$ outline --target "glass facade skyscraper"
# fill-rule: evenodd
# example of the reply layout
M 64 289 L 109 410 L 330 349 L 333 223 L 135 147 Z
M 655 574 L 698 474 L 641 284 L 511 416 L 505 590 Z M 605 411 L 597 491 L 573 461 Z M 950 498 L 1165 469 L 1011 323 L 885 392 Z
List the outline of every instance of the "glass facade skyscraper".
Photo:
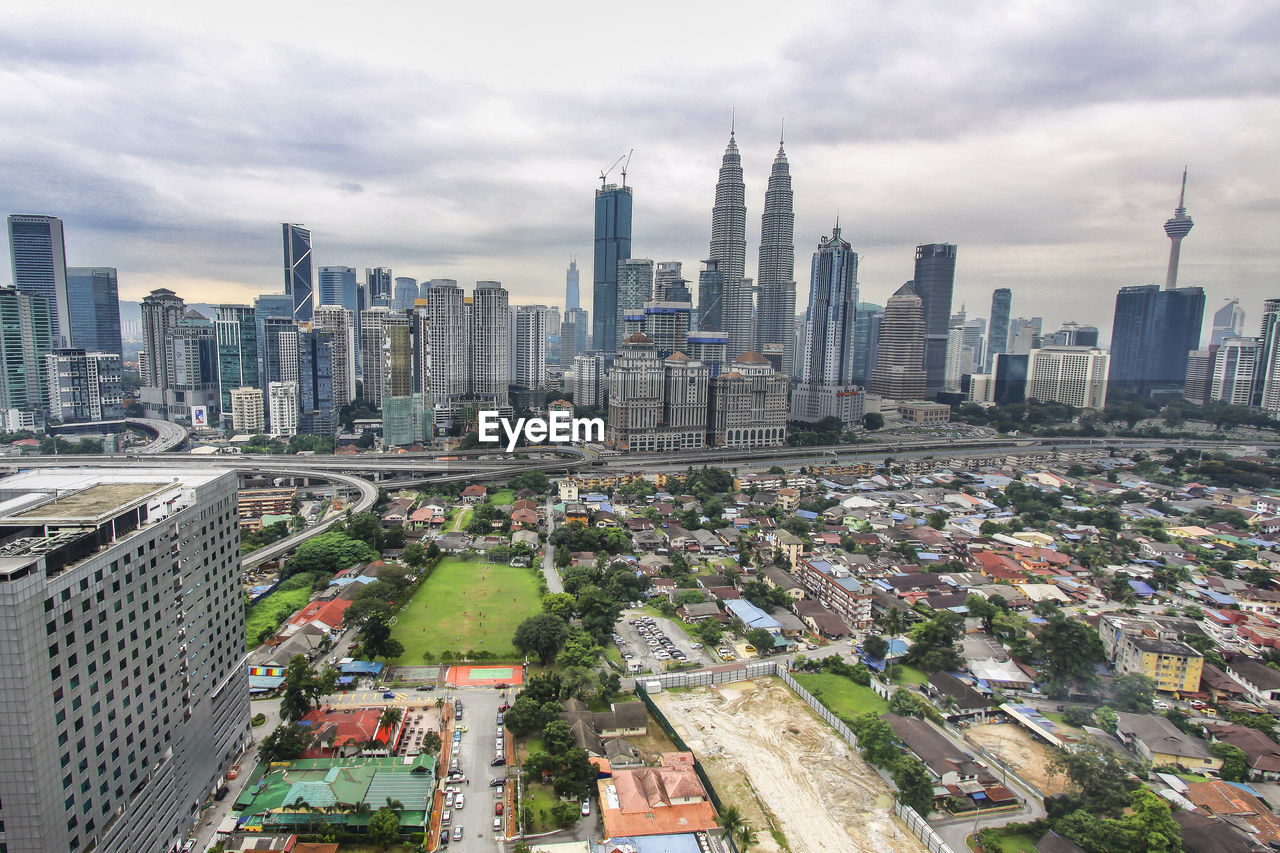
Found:
M 67 269 L 67 288 L 72 346 L 90 353 L 99 352 L 121 355 L 123 351 L 118 296 L 117 269 L 109 267 L 76 267 Z
M 260 388 L 258 354 L 258 331 L 257 316 L 253 307 L 246 305 L 218 305 L 214 325 L 218 356 L 221 411 L 224 424 L 230 424 L 232 414 L 231 391 L 241 387 Z
M 631 258 L 632 228 L 632 191 L 631 187 L 609 184 L 595 191 L 595 206 L 593 288 L 593 346 L 597 351 L 616 352 L 618 305 L 618 262 Z
M 13 214 L 8 217 L 8 231 L 12 262 L 12 285 L 19 291 L 44 297 L 51 312 L 51 325 L 54 344 L 58 346 L 69 346 L 71 325 L 62 219 L 56 217 L 41 215 Z
M 868 384 L 877 359 L 881 322 L 884 316 L 884 308 L 877 304 L 866 302 L 859 302 L 856 307 L 854 334 L 853 372 L 852 383 L 864 386 Z
M 1011 308 L 1011 290 L 1007 288 L 998 288 L 993 291 L 990 322 L 987 347 L 987 367 L 989 372 L 994 365 L 995 356 L 1008 351 L 1009 341 L 1008 337 Z
M 313 297 L 314 283 L 311 252 L 311 231 L 302 226 L 296 224 L 282 223 L 285 283 L 285 291 L 292 299 L 293 319 L 298 322 L 310 322 L 313 315 Z
M 952 243 L 919 244 L 916 250 L 913 289 L 922 301 L 925 319 L 925 342 L 924 365 L 926 376 L 925 397 L 932 397 L 944 388 L 945 381 L 946 359 L 957 253 L 957 247 Z
M 1111 340 L 1111 360 L 1109 386 L 1111 390 L 1143 395 L 1156 391 L 1172 390 L 1181 393 L 1185 386 L 1188 353 L 1199 348 L 1205 301 L 1204 290 L 1199 287 L 1162 289 L 1157 284 L 1122 288 L 1117 294 Z
M 357 298 L 356 268 L 341 266 L 320 266 L 318 272 L 319 304 L 340 306 L 358 314 L 360 307 Z

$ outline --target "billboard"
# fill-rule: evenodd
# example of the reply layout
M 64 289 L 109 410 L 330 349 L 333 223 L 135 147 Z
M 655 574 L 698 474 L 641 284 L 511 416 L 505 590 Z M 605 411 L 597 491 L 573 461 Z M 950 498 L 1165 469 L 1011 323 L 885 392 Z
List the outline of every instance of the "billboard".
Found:
M 208 421 L 207 406 L 200 405 L 191 407 L 191 422 L 192 428 L 206 428 L 209 426 Z

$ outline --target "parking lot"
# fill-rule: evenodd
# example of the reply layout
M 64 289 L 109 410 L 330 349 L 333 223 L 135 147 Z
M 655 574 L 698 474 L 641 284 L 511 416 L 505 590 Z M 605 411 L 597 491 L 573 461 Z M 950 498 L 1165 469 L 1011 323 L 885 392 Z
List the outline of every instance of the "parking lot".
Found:
M 464 851 L 490 848 L 496 834 L 493 825 L 497 800 L 493 788 L 487 785 L 493 778 L 506 778 L 506 767 L 491 765 L 496 755 L 497 716 L 504 692 L 496 689 L 476 687 L 442 691 L 448 702 L 447 708 L 453 708 L 455 700 L 461 700 L 463 708 L 462 720 L 455 719 L 456 714 L 449 715 L 441 772 L 447 774 L 453 771 L 461 772 L 464 781 L 447 782 L 449 803 L 444 807 L 450 820 L 441 822 L 441 837 L 447 829 L 450 834 L 450 848 Z M 462 796 L 463 805 L 459 809 L 456 797 Z M 461 828 L 461 839 L 455 836 Z
M 691 647 L 700 641 L 690 639 L 676 621 L 652 615 L 640 610 L 626 610 L 615 627 L 616 636 L 621 637 L 621 643 L 615 642 L 623 656 L 625 664 L 640 663 L 646 672 L 662 672 L 668 663 L 680 661 L 680 655 L 686 661 L 700 666 L 720 662 L 708 655 L 706 649 Z M 645 624 L 637 625 L 632 622 L 644 620 Z

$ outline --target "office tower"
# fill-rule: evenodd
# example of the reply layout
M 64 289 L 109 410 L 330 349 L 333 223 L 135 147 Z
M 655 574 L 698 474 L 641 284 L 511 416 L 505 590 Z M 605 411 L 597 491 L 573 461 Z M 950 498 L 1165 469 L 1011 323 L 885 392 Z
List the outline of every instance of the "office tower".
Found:
M 785 376 L 777 372 L 758 352 L 748 352 L 731 362 L 718 376 L 711 380 L 709 399 L 709 445 L 745 449 L 781 446 L 785 443 L 789 382 Z M 857 398 L 861 401 L 861 389 L 857 389 Z
M 1216 348 L 1208 399 L 1248 407 L 1253 397 L 1253 384 L 1256 376 L 1260 342 L 1254 338 L 1238 337 L 1227 337 Z
M 266 433 L 266 421 L 263 391 L 259 388 L 245 386 L 230 391 L 231 409 L 231 426 L 236 432 L 252 435 Z
M 0 803 L 3 809 L 3 839 L 9 851 L 102 851 L 106 853 L 159 853 L 179 848 L 194 819 L 250 739 L 235 472 L 142 465 L 133 468 L 38 470 L 7 477 L 0 484 L 8 500 L 0 520 L 7 551 L 0 573 L 0 620 L 6 663 L 0 679 L 6 710 L 0 728 Z
M 920 399 L 925 393 L 926 377 L 923 365 L 925 350 L 925 321 L 922 301 L 915 291 L 913 284 L 908 281 L 887 302 L 881 326 L 878 353 L 869 388 L 870 392 L 895 400 L 907 400 Z
M 268 362 L 273 360 L 267 358 L 264 345 L 267 338 L 266 323 L 269 318 L 286 319 L 292 322 L 293 309 L 292 298 L 285 294 L 262 294 L 254 298 L 253 305 L 257 325 L 258 367 L 259 381 L 256 386 L 266 389 L 266 383 L 272 379 L 278 379 L 278 376 L 270 377 L 267 373 Z
M 508 387 L 510 382 L 509 361 L 509 328 L 508 293 L 497 281 L 478 281 L 473 292 L 473 301 L 470 350 L 470 390 L 474 396 L 491 400 L 499 406 L 508 403 Z
M 1011 290 L 1007 288 L 998 288 L 993 291 L 991 307 L 990 327 L 988 332 L 986 367 L 989 372 L 993 369 L 995 357 L 1000 354 L 1008 351 L 1009 341 L 1009 327 L 1011 307 Z
M 396 277 L 394 287 L 394 295 L 392 306 L 396 311 L 406 311 L 412 309 L 416 300 L 422 294 L 419 285 L 416 279 L 409 277 Z
M 380 407 L 383 393 L 383 378 L 377 369 L 382 363 L 383 329 L 390 319 L 401 314 L 397 309 L 375 306 L 362 313 L 359 319 L 360 327 L 360 339 L 363 363 L 366 367 L 362 393 L 365 400 L 374 408 Z
M 298 383 L 294 381 L 273 381 L 268 384 L 270 429 L 272 438 L 289 438 L 297 434 L 298 428 Z
M 40 215 L 13 214 L 8 216 L 8 231 L 12 263 L 12 285 L 19 291 L 44 297 L 51 315 L 53 345 L 62 347 L 70 346 L 71 324 L 63 225 L 62 220 L 56 217 Z
M 298 324 L 288 318 L 276 317 L 268 317 L 262 325 L 263 337 L 259 340 L 262 353 L 259 381 L 264 385 L 274 381 L 296 381 L 298 376 L 297 334 Z
M 1174 290 L 1177 286 L 1177 281 L 1181 242 L 1192 230 L 1194 223 L 1191 217 L 1186 214 L 1185 201 L 1185 194 L 1187 175 L 1187 171 L 1184 167 L 1181 192 L 1178 205 L 1173 216 L 1164 223 L 1164 230 L 1171 242 L 1169 261 L 1165 286 L 1164 290 Z
M 0 287 L 0 410 L 18 410 L 24 412 L 43 411 L 46 404 L 46 385 L 45 356 L 53 350 L 52 314 L 48 299 L 38 293 L 21 291 L 12 287 Z
M 1199 348 L 1205 296 L 1202 288 L 1192 287 L 1161 290 L 1156 284 L 1122 288 L 1117 294 L 1111 342 L 1111 389 L 1128 393 L 1143 394 L 1174 389 L 1180 393 L 1185 386 L 1188 353 Z
M 258 325 L 255 309 L 246 305 L 219 305 L 216 309 L 214 326 L 218 355 L 218 364 L 220 391 L 220 408 L 223 424 L 229 424 L 233 414 L 232 391 L 238 387 L 259 387 L 259 368 Z
M 965 401 L 990 404 L 994 402 L 994 375 L 989 373 L 982 373 L 969 376 L 969 385 L 965 395 Z
M 689 282 L 684 279 L 675 280 L 668 283 L 666 289 L 666 297 L 665 301 L 672 302 L 683 302 L 693 305 L 693 296 L 692 292 L 689 288 Z
M 578 309 L 580 308 L 579 273 L 575 256 L 571 261 L 566 273 L 566 284 L 565 307 L 566 312 Z
M 511 384 L 528 389 L 545 389 L 547 382 L 546 314 L 537 306 L 516 306 L 512 311 L 511 327 L 512 347 L 511 360 L 514 367 L 511 377 Z
M 740 155 L 732 129 L 731 136 L 723 156 L 715 192 L 709 257 L 716 261 L 723 280 L 722 313 L 723 327 L 717 330 L 729 333 L 729 356 L 735 357 L 751 349 L 753 339 L 752 328 L 753 295 L 750 284 L 744 283 L 746 239 L 745 235 L 746 219 L 745 190 Z
M 358 312 L 359 306 L 357 294 L 356 269 L 344 266 L 320 266 L 318 271 L 319 305 L 340 306 L 352 311 L 353 315 Z
M 859 302 L 856 306 L 856 313 L 854 330 L 852 384 L 865 386 L 869 383 L 871 373 L 875 366 L 879 344 L 880 331 L 884 313 L 883 306 L 867 302 Z
M 721 332 L 726 332 L 724 313 L 724 277 L 719 267 L 719 261 L 713 259 L 703 260 L 704 268 L 699 274 L 697 318 L 699 330 Z
M 782 345 L 782 374 L 793 375 L 795 359 L 793 325 L 795 313 L 794 227 L 793 196 L 788 162 L 781 139 L 768 181 L 762 218 L 757 275 L 759 291 L 758 319 L 756 333 L 758 348 L 762 350 L 769 344 Z
M 576 356 L 573 365 L 573 398 L 576 406 L 595 408 L 601 408 L 605 405 L 608 390 L 607 370 L 610 358 L 604 352 L 581 352 Z
M 594 260 L 593 281 L 593 345 L 598 351 L 616 352 L 618 311 L 617 294 L 619 263 L 631 257 L 632 213 L 632 189 L 623 185 L 606 184 L 595 192 Z
M 1082 325 L 1072 322 L 1066 322 L 1056 331 L 1042 337 L 1042 346 L 1076 346 L 1097 347 L 1099 338 L 1099 331 L 1095 326 Z
M 687 339 L 692 316 L 692 306 L 689 302 L 648 301 L 641 310 L 628 313 L 624 318 L 624 328 L 628 336 L 638 333 L 645 335 L 655 344 L 659 357 L 665 359 L 674 353 L 684 351 L 687 347 Z
M 1105 351 L 1090 347 L 1048 346 L 1034 350 L 1029 354 L 1025 392 L 1026 398 L 1046 402 L 1057 402 L 1082 409 L 1100 409 L 1105 407 L 1109 356 Z
M 171 290 L 160 288 L 143 298 L 141 306 L 141 318 L 143 337 L 143 351 L 146 355 L 145 370 L 141 371 L 140 379 L 142 386 L 161 390 L 170 384 L 170 365 L 165 355 L 168 335 L 171 330 L 179 325 L 185 312 L 185 303 Z
M 70 324 L 69 328 L 72 346 L 91 352 L 123 354 L 116 268 L 107 267 L 74 267 L 67 269 L 67 288 Z
M 285 293 L 292 298 L 293 320 L 297 322 L 310 322 L 313 314 L 313 294 L 314 284 L 311 251 L 311 231 L 297 224 L 282 223 L 285 283 Z
M 1205 349 L 1192 351 L 1188 355 L 1187 371 L 1183 394 L 1184 399 L 1197 405 L 1205 405 L 1209 400 L 1214 374 L 1214 364 L 1218 347 L 1216 343 Z
M 645 302 L 650 300 L 653 289 L 654 273 L 654 261 L 647 259 L 629 259 L 619 261 L 617 274 L 615 327 L 619 342 L 628 335 L 623 331 L 623 319 L 624 315 L 641 310 Z
M 379 267 L 365 269 L 365 283 L 367 298 L 367 302 L 361 306 L 361 310 L 375 305 L 390 306 L 393 298 L 393 276 L 391 268 Z
M 677 351 L 664 359 L 663 366 L 663 381 L 660 450 L 698 449 L 706 446 L 710 377 L 707 366 Z
M 550 305 L 536 306 L 543 316 L 543 321 L 546 331 L 545 337 L 546 359 L 548 365 L 558 366 L 562 364 L 561 357 L 561 314 L 558 306 Z
M 1211 345 L 1221 344 L 1224 338 L 1242 336 L 1244 328 L 1245 312 L 1240 306 L 1238 299 L 1233 298 L 1214 313 L 1212 321 Z
M 560 329 L 560 365 L 566 368 L 571 366 L 578 353 L 586 350 L 587 314 L 585 310 L 578 308 L 566 310 Z
M 653 277 L 652 289 L 649 298 L 654 301 L 669 301 L 668 288 L 677 286 L 684 281 L 682 275 L 682 263 L 678 261 L 658 262 Z
M 972 360 L 972 350 L 966 351 L 964 346 L 965 340 L 965 331 L 963 326 L 953 326 L 948 330 L 948 343 L 946 357 L 946 370 L 944 378 L 944 390 L 951 392 L 956 392 L 960 390 L 961 382 L 961 376 L 971 372 Z
M 791 401 L 792 416 L 799 420 L 814 422 L 828 416 L 837 416 L 849 428 L 862 419 L 860 396 L 852 394 L 858 285 L 857 278 L 858 256 L 841 236 L 841 229 L 836 224 L 830 238 L 821 238 L 811 261 L 811 281 L 808 307 L 806 314 L 805 347 L 800 360 L 800 376 Z
M 1264 301 L 1260 326 L 1258 363 L 1253 392 L 1253 405 L 1262 407 L 1273 418 L 1280 416 L 1280 299 L 1269 299 Z
M 981 371 L 982 367 L 985 362 L 985 340 L 987 329 L 987 321 L 982 318 L 975 318 L 964 321 L 964 348 L 970 352 L 973 362 L 970 369 L 964 372 L 972 373 Z M 1091 345 L 1096 345 L 1096 340 Z
M 178 325 L 168 331 L 165 355 L 168 364 L 168 384 L 160 389 L 142 389 L 141 400 L 149 416 L 167 420 L 192 418 L 192 407 L 204 407 L 208 424 L 219 423 L 221 407 L 218 348 L 213 324 L 197 312 L 189 310 Z
M 338 431 L 338 406 L 334 394 L 336 359 L 336 333 L 332 330 L 303 324 L 297 331 L 298 353 L 298 432 L 332 438 Z
M 122 369 L 120 355 L 111 353 L 88 353 L 78 348 L 59 348 L 44 356 L 48 416 L 51 420 L 64 423 L 116 420 L 124 417 Z
M 355 333 L 356 327 L 355 313 L 347 308 L 335 305 L 323 305 L 316 308 L 313 324 L 314 329 L 332 332 L 332 394 L 336 405 L 339 409 L 351 403 L 356 398 L 356 360 L 357 346 Z
M 726 333 L 717 331 L 691 331 L 687 336 L 687 354 L 694 360 L 706 365 L 712 378 L 718 375 L 727 361 L 728 337 Z
M 426 387 L 435 406 L 444 407 L 466 396 L 468 389 L 469 363 L 469 334 L 464 293 L 454 280 L 433 280 L 430 286 L 423 291 L 427 321 L 429 364 L 429 383 Z
M 652 341 L 638 332 L 622 341 L 607 375 L 608 391 L 608 409 L 606 441 L 619 450 L 649 451 L 657 449 L 659 443 L 657 434 L 662 414 L 663 364 Z
M 1029 374 L 1029 354 L 1019 354 L 1006 353 L 997 355 L 992 382 L 994 387 L 992 398 L 997 405 L 1025 402 L 1027 381 Z
M 924 368 L 926 373 L 925 397 L 931 397 L 943 389 L 946 364 L 946 350 L 957 254 L 957 248 L 954 244 L 935 243 L 917 245 L 913 289 L 922 302 L 925 324 Z

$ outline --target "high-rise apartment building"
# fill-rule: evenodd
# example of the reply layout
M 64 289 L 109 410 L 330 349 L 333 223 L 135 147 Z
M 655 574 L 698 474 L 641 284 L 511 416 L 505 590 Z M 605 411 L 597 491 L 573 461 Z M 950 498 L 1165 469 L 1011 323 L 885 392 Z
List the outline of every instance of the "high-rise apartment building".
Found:
M 298 383 L 294 381 L 271 381 L 268 386 L 268 408 L 271 436 L 277 438 L 290 438 L 298 433 Z
M 781 446 L 785 444 L 789 381 L 787 377 L 775 370 L 761 354 L 751 351 L 735 359 L 716 377 L 710 381 L 708 442 L 710 446 L 746 449 Z M 860 398 L 862 389 L 856 389 Z
M 1188 353 L 1199 348 L 1205 297 L 1203 289 L 1198 287 L 1160 289 L 1156 284 L 1122 288 L 1117 294 L 1111 342 L 1111 366 L 1110 387 L 1115 390 L 1138 394 L 1149 394 L 1155 391 L 1184 390 Z
M 470 334 L 465 303 L 465 294 L 455 280 L 432 280 L 430 287 L 424 289 L 425 309 L 428 315 L 427 322 L 430 381 L 427 387 L 433 404 L 438 407 L 444 407 L 466 396 L 468 389 Z
M 266 432 L 266 421 L 263 391 L 259 388 L 245 386 L 230 391 L 231 409 L 231 426 L 238 433 L 261 434 Z
M 259 387 L 259 357 L 257 316 L 254 308 L 246 305 L 219 305 L 216 309 L 214 327 L 217 348 L 222 421 L 227 425 L 233 416 L 232 391 L 238 387 Z
M 631 257 L 632 229 L 632 189 L 623 185 L 605 184 L 595 194 L 593 297 L 592 315 L 593 319 L 592 345 L 597 351 L 616 352 L 618 338 L 617 331 L 618 309 L 617 296 L 619 263 Z
M 1257 370 L 1259 343 L 1256 338 L 1236 337 L 1227 337 L 1219 344 L 1215 352 L 1208 399 L 1247 407 L 1253 398 L 1253 385 Z
M 6 658 L 0 679 L 6 710 L 0 722 L 0 833 L 9 851 L 100 851 L 104 853 L 160 853 L 176 849 L 250 738 L 248 688 L 243 660 L 244 631 L 235 473 L 167 468 L 35 470 L 5 478 L 0 486 L 8 497 L 0 521 L 7 552 L 0 573 L 0 631 Z
M 47 390 L 46 385 L 45 356 L 53 350 L 52 314 L 47 297 L 35 292 L 26 292 L 10 287 L 0 287 L 0 410 L 18 410 L 24 412 L 37 412 L 45 409 Z
M 51 326 L 54 346 L 71 346 L 71 323 L 63 224 L 60 218 L 42 215 L 13 214 L 8 216 L 8 232 L 12 263 L 12 285 L 19 291 L 44 297 L 48 309 L 51 313 Z
M 995 357 L 1000 354 L 1008 351 L 1009 339 L 1009 327 L 1011 308 L 1011 290 L 1007 288 L 998 288 L 993 291 L 989 332 L 988 331 L 986 367 L 988 371 L 993 370 Z
M 73 267 L 67 269 L 67 292 L 68 296 L 71 345 L 86 351 L 123 354 L 118 296 L 117 269 L 110 267 Z
M 925 325 L 925 342 L 924 367 L 926 374 L 926 386 L 924 396 L 931 397 L 943 389 L 946 365 L 946 352 L 957 255 L 957 246 L 947 243 L 917 245 L 913 287 L 923 306 Z
M 182 322 L 185 311 L 185 303 L 171 290 L 160 288 L 153 291 L 141 301 L 141 317 L 143 340 L 142 350 L 146 357 L 142 366 L 140 381 L 142 386 L 162 390 L 170 384 L 170 365 L 166 355 L 168 334 Z
M 348 309 L 354 314 L 358 313 L 359 307 L 357 292 L 356 269 L 344 266 L 320 266 L 318 270 L 319 305 L 341 306 Z
M 413 350 L 410 318 L 406 313 L 395 312 L 383 319 L 379 344 L 380 357 L 381 397 L 404 397 L 413 393 Z
M 1195 404 L 1203 406 L 1209 401 L 1214 372 L 1214 366 L 1218 345 L 1212 345 L 1206 349 L 1192 351 L 1188 355 L 1188 363 L 1183 398 Z
M 858 291 L 857 274 L 858 256 L 841 236 L 841 229 L 836 225 L 830 238 L 822 238 L 812 258 L 809 303 L 806 315 L 805 348 L 801 357 L 800 376 L 791 400 L 791 414 L 798 420 L 814 422 L 828 416 L 840 417 L 848 428 L 862 419 L 863 395 L 853 393 L 854 355 Z
M 782 374 L 789 376 L 796 372 L 793 327 L 796 304 L 793 195 L 787 157 L 781 140 L 768 181 L 762 218 L 757 276 L 759 295 L 756 328 L 756 349 L 763 350 L 771 344 L 782 345 Z
M 1213 314 L 1210 345 L 1220 344 L 1224 338 L 1242 336 L 1244 331 L 1245 311 L 1240 307 L 1238 299 L 1232 298 Z
M 566 273 L 566 284 L 565 307 L 566 313 L 573 310 L 580 308 L 579 272 L 577 265 L 575 256 L 571 261 Z
M 608 373 L 608 411 L 606 441 L 620 450 L 649 451 L 658 449 L 661 442 L 658 435 L 662 417 L 664 371 L 663 364 L 652 341 L 642 334 L 637 333 L 626 338 L 620 345 Z
M 560 329 L 560 353 L 559 364 L 566 368 L 571 366 L 578 353 L 586 351 L 587 344 L 588 320 L 586 311 L 580 308 L 566 310 Z
M 685 350 L 692 316 L 692 306 L 689 302 L 648 301 L 641 310 L 629 312 L 624 318 L 623 327 L 628 336 L 640 333 L 651 339 L 656 346 L 659 357 L 665 359 L 671 355 Z
M 392 317 L 401 316 L 401 312 L 391 308 L 375 306 L 361 313 L 359 320 L 363 363 L 366 367 L 363 389 L 363 397 L 374 408 L 380 407 L 383 393 L 383 377 L 376 369 L 382 365 L 383 330 Z
M 338 431 L 338 407 L 334 392 L 334 377 L 337 366 L 337 335 L 333 330 L 318 328 L 311 324 L 301 324 L 297 330 L 298 362 L 298 432 L 332 438 Z
M 654 261 L 647 259 L 638 259 L 630 258 L 619 262 L 617 274 L 615 327 L 619 342 L 630 335 L 624 331 L 624 316 L 642 310 L 644 303 L 651 299 L 654 281 Z
M 497 405 L 507 405 L 510 380 L 509 331 L 509 313 L 508 292 L 497 281 L 478 281 L 473 292 L 470 350 L 470 392 L 476 397 L 492 401 Z
M 698 330 L 726 333 L 724 306 L 724 277 L 719 267 L 719 261 L 714 258 L 703 261 L 704 269 L 699 273 L 697 319 Z
M 604 407 L 607 397 L 608 389 L 607 370 L 610 356 L 602 352 L 590 351 L 576 355 L 573 365 L 573 396 L 575 405 L 596 408 Z
M 859 302 L 856 306 L 856 313 L 854 331 L 852 384 L 867 386 L 877 358 L 881 325 L 884 314 L 883 306 L 867 302 Z
M 292 298 L 292 317 L 295 322 L 311 322 L 314 305 L 314 282 L 312 260 L 311 231 L 300 225 L 287 223 L 282 223 L 285 282 L 285 293 Z
M 723 280 L 722 315 L 724 326 L 719 330 L 729 334 L 729 356 L 733 358 L 750 350 L 754 339 L 752 320 L 754 306 L 752 284 L 745 280 L 746 222 L 745 188 L 740 154 L 732 131 L 723 156 L 715 192 L 709 257 L 716 261 Z
M 365 268 L 365 287 L 368 301 L 360 306 L 360 310 L 376 305 L 387 306 L 392 305 L 393 291 L 393 274 L 390 268 L 383 267 Z
M 917 400 L 925 395 L 926 377 L 923 365 L 925 350 L 925 319 L 922 301 L 916 293 L 912 283 L 908 282 L 898 289 L 887 302 L 881 326 L 878 354 L 869 389 L 873 393 L 895 400 Z
M 1263 304 L 1260 326 L 1258 363 L 1254 386 L 1254 405 L 1259 406 L 1273 418 L 1280 418 L 1280 299 L 1266 299 Z
M 50 419 L 61 423 L 94 422 L 124 418 L 122 369 L 120 355 L 111 353 L 87 353 L 80 348 L 55 349 L 44 357 L 47 410 Z
M 350 309 L 336 305 L 321 305 L 315 309 L 313 329 L 333 332 L 332 349 L 332 394 L 336 405 L 339 409 L 351 403 L 356 397 L 356 314 Z
M 526 389 L 544 389 L 547 385 L 547 315 L 540 306 L 517 306 L 511 309 L 510 330 L 511 340 L 511 384 Z
M 1110 357 L 1105 351 L 1091 347 L 1047 346 L 1032 351 L 1029 356 L 1025 392 L 1026 398 L 1046 402 L 1057 402 L 1083 409 L 1100 409 L 1105 406 Z

